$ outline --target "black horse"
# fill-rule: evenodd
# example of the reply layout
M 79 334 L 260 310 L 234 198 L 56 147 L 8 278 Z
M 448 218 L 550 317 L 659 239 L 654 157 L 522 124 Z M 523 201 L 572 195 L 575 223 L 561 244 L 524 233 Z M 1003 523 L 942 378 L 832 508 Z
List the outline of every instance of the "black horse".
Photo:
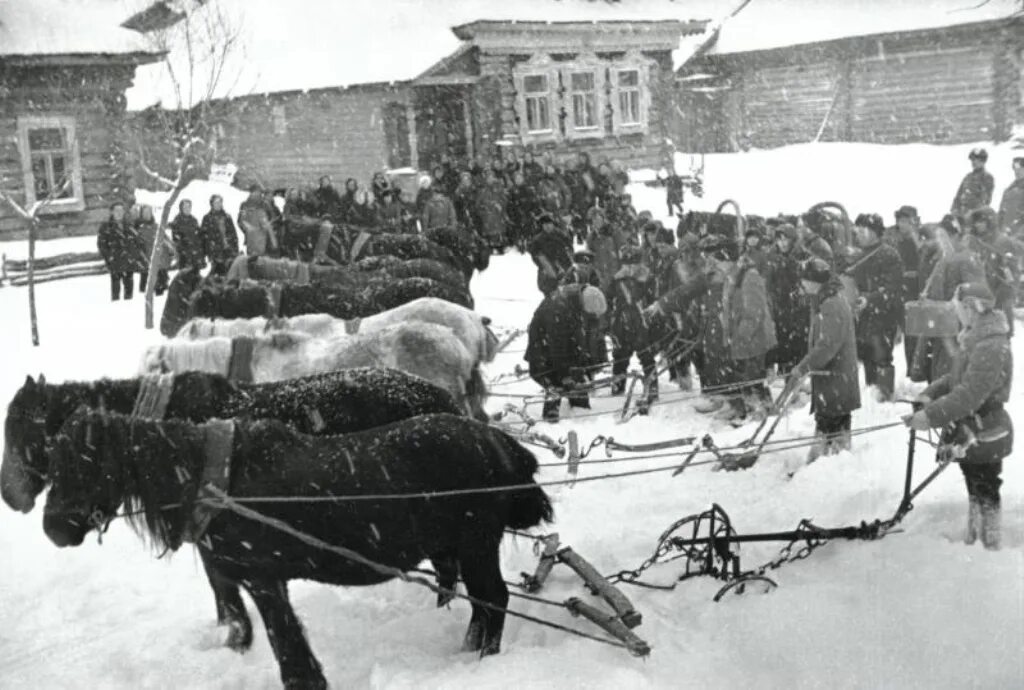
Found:
M 546 493 L 532 481 L 538 465 L 534 456 L 505 433 L 474 420 L 452 415 L 426 415 L 343 436 L 306 436 L 280 422 L 236 420 L 230 446 L 230 495 L 244 505 L 247 497 L 276 496 L 316 498 L 366 496 L 365 500 L 255 503 L 260 512 L 326 543 L 347 548 L 384 566 L 408 572 L 425 559 L 454 560 L 470 595 L 492 607 L 475 604 L 462 648 L 490 655 L 499 652 L 508 593 L 500 568 L 499 547 L 505 528 L 524 529 L 552 519 L 552 509 Z M 52 483 L 44 514 L 44 532 L 59 547 L 80 545 L 90 530 L 107 522 L 123 504 L 134 526 L 159 549 L 178 549 L 190 525 L 208 448 L 207 429 L 188 422 L 142 420 L 81 408 L 68 419 L 49 454 Z M 220 573 L 245 588 L 260 610 L 286 688 L 325 688 L 325 679 L 288 598 L 287 582 L 298 578 L 338 585 L 371 585 L 389 580 L 393 576 L 308 543 L 227 508 L 215 513 L 197 547 Z M 384 494 L 418 494 L 456 492 L 434 497 L 377 498 Z M 521 487 L 490 492 L 487 488 Z
M 432 228 L 424 232 L 424 236 L 431 241 L 450 250 L 467 280 L 472 277 L 474 270 L 484 271 L 489 265 L 491 248 L 484 240 L 471 231 L 448 228 Z
M 362 246 L 357 259 L 375 256 L 388 255 L 405 260 L 417 258 L 432 259 L 462 270 L 463 264 L 450 249 L 420 235 L 374 232 Z M 337 255 L 338 247 L 333 241 L 327 255 L 332 259 L 341 263 L 348 263 L 348 256 Z M 353 227 L 350 232 L 353 237 L 357 236 L 362 229 Z M 334 235 L 339 235 L 337 229 Z
M 350 265 L 354 269 L 365 272 L 382 272 L 394 278 L 426 277 L 465 290 L 468 286 L 467 278 L 457 269 L 434 259 L 418 258 L 403 260 L 390 255 L 379 255 L 362 259 Z
M 277 316 L 292 316 L 321 313 L 344 319 L 362 318 L 391 309 L 421 297 L 435 297 L 472 309 L 473 301 L 467 290 L 426 278 L 415 277 L 411 278 L 377 280 L 364 289 L 351 289 L 338 286 L 280 284 L 280 301 L 276 311 Z M 174 328 L 172 335 L 191 318 L 204 317 L 229 319 L 265 316 L 272 310 L 270 306 L 271 296 L 265 286 L 234 287 L 222 284 L 216 285 L 207 284 L 200 287 L 191 297 L 190 305 L 180 323 L 162 322 L 161 327 Z
M 362 368 L 264 384 L 235 384 L 220 375 L 189 371 L 175 376 L 165 416 L 199 423 L 216 418 L 241 416 L 283 420 L 306 434 L 338 434 L 364 430 L 425 413 L 463 413 L 448 392 L 416 376 L 392 369 Z M 47 483 L 46 451 L 48 444 L 79 405 L 130 414 L 140 391 L 140 379 L 108 380 L 47 384 L 41 375 L 38 383 L 29 377 L 8 406 L 3 459 L 0 468 L 0 494 L 11 509 L 28 513 Z M 247 649 L 252 639 L 251 624 L 235 584 L 225 581 L 204 557 L 204 564 L 216 601 L 218 622 L 230 626 L 229 646 L 239 650 Z M 444 582 L 453 584 L 456 577 L 448 563 L 434 563 Z

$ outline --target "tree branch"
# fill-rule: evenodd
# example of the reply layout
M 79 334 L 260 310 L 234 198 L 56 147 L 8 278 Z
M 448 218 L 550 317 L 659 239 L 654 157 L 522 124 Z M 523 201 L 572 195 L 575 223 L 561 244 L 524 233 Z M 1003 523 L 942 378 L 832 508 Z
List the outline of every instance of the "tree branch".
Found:
M 148 167 L 146 163 L 143 148 L 140 142 L 138 149 L 139 153 L 139 165 L 142 170 L 153 179 L 157 181 L 171 189 L 176 187 L 177 183 L 161 175 L 157 172 Z

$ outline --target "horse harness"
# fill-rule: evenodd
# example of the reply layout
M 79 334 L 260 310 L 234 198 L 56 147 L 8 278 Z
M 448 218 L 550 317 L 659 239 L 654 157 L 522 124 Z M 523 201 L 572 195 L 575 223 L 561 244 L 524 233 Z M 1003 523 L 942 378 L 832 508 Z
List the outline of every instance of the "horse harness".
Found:
M 231 457 L 234 443 L 235 423 L 230 419 L 214 419 L 200 426 L 204 433 L 204 460 L 203 469 L 195 499 L 192 505 L 191 517 L 183 532 L 183 541 L 187 543 L 198 544 L 205 534 L 211 522 L 222 509 L 211 504 L 210 499 L 216 498 L 217 494 L 228 494 L 230 485 Z

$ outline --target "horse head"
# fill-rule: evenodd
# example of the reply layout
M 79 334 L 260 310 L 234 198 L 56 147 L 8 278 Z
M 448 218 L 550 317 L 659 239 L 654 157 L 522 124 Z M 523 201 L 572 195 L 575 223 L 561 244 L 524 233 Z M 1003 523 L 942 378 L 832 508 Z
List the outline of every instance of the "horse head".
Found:
M 25 383 L 9 404 L 4 427 L 4 449 L 0 469 L 0 496 L 11 509 L 25 513 L 32 510 L 36 498 L 46 486 L 46 423 L 47 401 L 44 376 L 40 375 L 38 383 L 27 375 Z
M 92 529 L 104 529 L 121 503 L 121 494 L 116 485 L 120 472 L 110 472 L 108 460 L 108 426 L 105 413 L 92 411 L 82 404 L 68 419 L 54 439 L 48 454 L 51 485 L 44 511 L 44 531 L 54 544 L 60 547 L 80 545 Z

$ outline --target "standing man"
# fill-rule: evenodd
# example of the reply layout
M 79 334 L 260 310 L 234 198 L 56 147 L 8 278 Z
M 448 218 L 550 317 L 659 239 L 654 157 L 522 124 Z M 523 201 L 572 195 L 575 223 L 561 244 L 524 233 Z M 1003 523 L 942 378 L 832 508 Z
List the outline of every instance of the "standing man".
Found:
M 897 209 L 895 215 L 896 225 L 886 231 L 886 241 L 895 248 L 903 265 L 903 275 L 901 301 L 905 303 L 919 298 L 918 268 L 921 262 L 918 240 L 920 222 L 916 207 L 905 205 Z M 907 371 L 910 371 L 917 338 L 904 334 L 904 349 Z
M 974 209 L 990 205 L 994 189 L 994 177 L 984 169 L 988 158 L 987 150 L 978 147 L 970 152 L 969 157 L 972 169 L 963 179 L 954 198 L 951 208 L 951 212 L 962 220 Z
M 895 383 L 895 370 L 893 366 L 893 351 L 896 334 L 903 320 L 902 284 L 903 280 L 903 266 L 897 251 L 881 239 L 886 229 L 879 214 L 863 214 L 857 217 L 854 228 L 865 255 L 847 271 L 855 279 L 859 292 L 856 307 L 857 313 L 856 334 L 858 359 L 864 364 L 866 386 L 877 386 L 881 401 L 892 401 Z
M 1004 190 L 998 212 L 998 221 L 999 227 L 1007 232 L 1012 239 L 1019 241 L 1024 239 L 1024 158 L 1018 157 L 1013 160 L 1012 166 L 1014 177 L 1013 182 Z
M 1011 418 L 1003 408 L 1011 392 L 1013 360 L 1007 325 L 1003 313 L 995 309 L 995 296 L 984 283 L 969 283 L 958 287 L 953 302 L 963 329 L 959 338 L 960 346 L 953 369 L 928 387 L 917 400 L 924 408 L 904 418 L 910 428 L 923 431 L 933 428 L 944 429 L 938 452 L 959 463 L 964 476 L 969 498 L 969 509 L 965 543 L 973 544 L 980 535 L 985 549 L 998 550 L 1000 546 L 1000 495 L 1002 460 L 1012 453 L 1013 429 Z
M 528 364 L 531 378 L 545 389 L 546 394 L 543 409 L 544 421 L 558 422 L 561 397 L 567 394 L 571 407 L 590 408 L 587 392 L 577 388 L 586 383 L 584 367 L 588 360 L 584 327 L 585 316 L 599 318 L 606 312 L 607 305 L 601 290 L 595 287 L 572 285 L 552 290 L 539 305 L 532 318 L 528 331 L 528 343 L 524 358 Z
M 573 244 L 568 232 L 558 227 L 554 218 L 549 213 L 543 213 L 538 220 L 540 231 L 530 242 L 527 249 L 538 269 L 537 280 L 538 289 L 546 296 L 556 289 L 562 276 L 573 265 Z

